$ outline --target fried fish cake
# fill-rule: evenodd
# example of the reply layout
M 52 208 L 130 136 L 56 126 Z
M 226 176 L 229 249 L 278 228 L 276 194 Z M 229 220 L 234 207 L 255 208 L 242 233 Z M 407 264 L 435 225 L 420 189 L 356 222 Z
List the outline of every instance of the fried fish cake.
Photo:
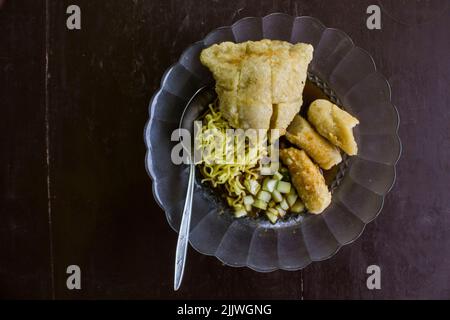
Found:
M 215 44 L 201 51 L 200 62 L 207 67 L 211 71 L 216 82 L 215 89 L 219 99 L 219 108 L 225 117 L 234 128 L 239 126 L 237 102 L 237 96 L 240 73 L 241 68 L 241 64 L 246 54 L 246 45 L 242 44 L 237 45 L 237 44 L 230 42 L 223 42 L 219 44 Z
M 299 113 L 303 102 L 302 95 L 307 76 L 307 70 L 309 63 L 312 59 L 313 49 L 311 45 L 301 43 L 294 45 L 281 41 L 272 41 L 272 50 L 278 54 L 273 54 L 271 60 L 272 72 L 272 96 L 273 112 L 271 122 L 271 128 L 280 130 L 279 135 L 284 135 L 288 127 L 295 115 Z
M 237 106 L 239 117 L 240 128 L 245 129 L 268 129 L 270 125 L 270 121 L 272 114 L 271 75 L 270 56 L 266 54 L 270 48 L 267 43 L 249 42 L 247 45 L 247 55 L 245 60 L 241 64 L 237 96 Z
M 342 158 L 338 148 L 333 145 L 315 131 L 309 123 L 304 118 L 299 115 L 296 115 L 289 126 L 286 133 L 286 137 L 289 141 L 305 151 L 320 167 L 326 170 L 341 162 Z
M 219 107 L 224 116 L 234 128 L 277 129 L 283 134 L 294 116 L 298 113 L 302 104 L 302 94 L 307 75 L 307 69 L 312 57 L 313 49 L 311 45 L 300 43 L 294 45 L 287 42 L 266 39 L 259 41 L 250 41 L 237 44 L 229 42 L 214 45 L 201 51 L 200 61 L 211 70 L 216 81 L 216 89 L 219 99 Z
M 313 48 L 310 44 L 300 43 L 293 45 L 289 43 L 281 41 L 271 41 L 271 46 L 273 54 L 271 55 L 272 77 L 272 96 L 273 104 L 300 102 L 301 105 L 303 90 L 307 76 L 307 70 L 309 63 L 312 60 Z
M 302 103 L 301 100 L 290 103 L 284 103 L 286 102 L 275 104 L 273 106 L 273 112 L 271 120 L 271 128 L 278 130 L 278 136 L 285 135 L 287 126 L 288 127 L 292 120 L 300 111 Z
M 319 99 L 312 102 L 308 111 L 308 120 L 322 136 L 332 143 L 340 148 L 346 153 L 351 156 L 357 154 L 358 148 L 353 133 L 353 127 L 359 124 L 359 120 L 354 117 L 331 102 L 323 99 Z
M 311 213 L 318 214 L 322 213 L 327 208 L 331 202 L 331 194 L 327 186 L 318 166 L 314 164 L 304 151 L 294 148 L 280 149 L 280 157 L 283 163 L 287 166 L 290 173 L 292 182 L 305 206 Z

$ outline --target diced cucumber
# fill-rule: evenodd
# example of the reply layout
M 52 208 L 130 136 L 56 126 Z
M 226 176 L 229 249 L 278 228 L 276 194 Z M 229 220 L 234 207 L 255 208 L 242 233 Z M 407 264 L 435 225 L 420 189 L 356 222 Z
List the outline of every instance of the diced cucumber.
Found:
M 267 183 L 270 179 L 271 178 L 268 177 L 264 178 L 262 185 L 262 190 L 267 191 L 268 191 L 267 188 Z
M 259 199 L 256 199 L 252 205 L 254 207 L 262 210 L 266 210 L 267 208 L 267 203 Z
M 277 180 L 282 180 L 283 176 L 280 172 L 277 171 L 273 176 L 274 179 Z
M 289 206 L 286 200 L 287 199 L 283 199 L 280 203 L 279 206 L 284 210 L 288 210 L 289 208 Z
M 267 178 L 264 179 L 263 185 L 262 189 L 266 191 L 271 192 L 274 190 L 277 183 L 277 180 L 271 179 L 267 177 Z
M 235 217 L 238 218 L 243 217 L 247 215 L 247 212 L 243 206 L 239 206 L 237 207 L 236 208 L 234 214 Z
M 272 175 L 272 169 L 269 167 L 262 167 L 260 170 L 260 174 L 263 175 L 267 176 Z
M 288 194 L 289 195 L 298 195 L 296 189 L 293 187 L 291 187 L 291 189 Z
M 253 196 L 249 195 L 245 196 L 243 199 L 244 205 L 251 205 L 254 201 L 254 200 Z
M 278 215 L 276 211 L 275 212 L 275 213 L 268 211 L 266 211 L 266 215 L 268 219 L 269 219 L 272 224 L 275 224 L 278 219 Z
M 271 208 L 275 206 L 277 204 L 272 200 L 268 203 L 268 207 Z
M 291 208 L 294 205 L 298 197 L 298 195 L 296 194 L 289 193 L 286 198 L 288 204 Z M 290 189 L 293 190 L 293 188 Z
M 297 200 L 293 206 L 291 207 L 291 211 L 294 213 L 299 213 L 303 211 L 304 211 L 304 205 L 300 199 L 297 199 Z
M 278 211 L 279 216 L 284 217 L 286 213 L 287 212 L 283 209 L 282 209 L 280 205 L 278 205 L 274 208 Z
M 257 194 L 257 199 L 261 200 L 267 203 L 271 200 L 271 194 L 269 192 L 262 190 Z
M 244 183 L 247 189 L 252 195 L 256 195 L 259 191 L 261 187 L 258 181 L 252 179 L 250 180 L 244 182 Z
M 252 205 L 250 204 L 246 205 L 248 204 L 244 204 L 244 206 L 247 212 L 251 212 L 252 210 Z
M 281 202 L 283 199 L 283 197 L 281 193 L 277 190 L 273 190 L 272 195 L 272 199 L 277 203 Z
M 276 188 L 280 193 L 289 193 L 291 189 L 291 184 L 288 182 L 282 181 L 278 181 Z

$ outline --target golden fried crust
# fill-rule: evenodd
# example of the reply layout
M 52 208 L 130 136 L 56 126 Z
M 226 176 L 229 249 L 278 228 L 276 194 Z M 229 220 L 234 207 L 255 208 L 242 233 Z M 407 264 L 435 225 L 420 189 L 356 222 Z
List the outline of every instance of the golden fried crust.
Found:
M 293 148 L 288 148 L 280 150 L 280 157 L 283 163 L 288 167 L 293 184 L 309 212 L 316 214 L 322 213 L 327 208 L 331 202 L 331 194 L 329 191 L 324 178 L 317 165 L 314 164 L 304 151 Z
M 241 63 L 246 53 L 247 44 L 241 44 L 237 45 L 231 42 L 224 42 L 220 44 L 215 44 L 201 52 L 200 57 L 201 63 L 210 69 L 216 81 L 216 91 L 219 97 L 219 107 L 225 117 L 234 128 L 239 126 L 237 102 L 237 94 L 241 67 Z
M 268 129 L 270 125 L 270 121 L 272 114 L 271 91 L 271 79 L 270 58 L 265 55 L 254 54 L 260 50 L 266 50 L 249 42 L 248 49 L 249 53 L 246 59 L 242 62 L 238 88 L 237 101 L 237 106 L 239 117 L 240 128 L 245 129 L 251 128 L 256 129 Z
M 239 115 L 237 105 L 237 90 L 227 90 L 220 86 L 216 86 L 216 92 L 219 97 L 220 95 L 219 106 L 224 118 L 228 120 L 231 126 L 236 127 L 239 125 Z
M 273 104 L 286 103 L 291 103 L 297 101 L 302 105 L 302 94 L 307 75 L 307 70 L 309 63 L 312 59 L 312 55 L 313 49 L 311 45 L 301 43 L 293 45 L 288 43 L 273 42 L 272 47 L 273 53 L 271 58 L 272 72 L 272 94 Z
M 288 42 L 264 39 L 260 41 L 250 41 L 237 44 L 229 42 L 214 45 L 203 50 L 200 56 L 201 62 L 211 70 L 216 81 L 216 89 L 219 99 L 219 107 L 226 118 L 234 128 L 274 129 L 280 129 L 283 135 L 294 115 L 298 113 L 302 102 L 302 94 L 307 74 L 307 67 L 312 58 L 313 46 L 301 43 L 293 45 Z
M 284 135 L 294 116 L 299 113 L 302 103 L 302 94 L 307 75 L 307 68 L 312 58 L 313 49 L 311 45 L 301 43 L 293 45 L 289 43 L 281 41 L 272 41 L 272 51 L 277 53 L 272 55 L 271 59 L 272 73 L 272 97 L 273 111 L 270 128 L 275 129 L 279 129 L 279 136 Z
M 273 104 L 273 114 L 271 120 L 271 128 L 277 128 L 279 131 L 279 136 L 283 136 L 286 132 L 286 128 L 288 127 L 295 115 L 299 113 L 302 104 L 301 99 L 297 101 L 284 103 Z
M 210 69 L 216 81 L 216 85 L 221 87 L 226 90 L 236 90 L 238 85 L 240 68 L 241 63 L 246 54 L 246 44 L 237 44 L 230 42 L 224 42 L 219 44 L 215 44 L 208 48 L 203 50 L 200 55 L 200 59 L 201 63 Z
M 298 115 L 296 115 L 289 126 L 286 133 L 286 137 L 289 141 L 305 151 L 320 167 L 326 170 L 341 162 L 342 158 L 338 148 L 333 145 L 324 138 L 318 134 L 304 118 Z
M 316 129 L 319 133 L 329 141 L 340 148 L 350 156 L 357 154 L 357 144 L 354 137 L 352 128 L 358 124 L 359 124 L 359 120 L 329 101 L 328 100 L 318 99 L 311 103 L 308 112 L 308 120 Z

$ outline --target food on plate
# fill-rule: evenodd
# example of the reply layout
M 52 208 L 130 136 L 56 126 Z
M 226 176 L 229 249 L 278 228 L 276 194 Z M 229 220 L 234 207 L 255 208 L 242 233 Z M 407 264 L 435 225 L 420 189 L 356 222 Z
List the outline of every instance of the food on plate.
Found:
M 302 201 L 309 212 L 316 214 L 323 212 L 327 208 L 331 201 L 331 194 L 325 182 L 325 180 L 318 166 L 314 164 L 304 151 L 293 148 L 289 148 L 280 150 L 280 157 L 283 163 L 288 167 L 294 187 L 295 187 Z
M 319 133 L 329 141 L 340 148 L 346 153 L 351 156 L 357 154 L 357 144 L 354 137 L 352 128 L 359 124 L 359 120 L 354 117 L 331 102 L 323 99 L 319 99 L 312 102 L 308 111 L 308 120 L 316 129 Z
M 312 59 L 313 47 L 305 43 L 292 44 L 282 41 L 262 40 L 239 43 L 225 42 L 211 46 L 201 51 L 200 60 L 212 73 L 216 81 L 215 88 L 218 97 L 201 118 L 201 125 L 196 137 L 196 144 L 202 151 L 202 160 L 196 164 L 203 178 L 201 183 L 208 183 L 225 198 L 228 205 L 233 208 L 235 217 L 253 217 L 264 216 L 273 223 L 290 215 L 307 211 L 314 214 L 321 214 L 331 204 L 331 193 L 326 183 L 323 173 L 329 176 L 342 160 L 340 148 L 351 156 L 358 152 L 352 129 L 359 121 L 355 118 L 329 101 L 321 99 L 315 100 L 309 107 L 306 120 L 299 114 L 302 103 L 308 65 Z M 273 155 L 271 147 L 280 145 L 278 170 L 269 174 L 261 169 L 262 161 Z M 259 136 L 255 139 L 237 134 L 229 135 L 229 131 L 238 132 L 247 129 L 263 129 L 263 137 Z M 267 129 L 278 129 L 277 135 Z M 243 153 L 234 153 L 239 149 Z
M 244 144 L 244 156 L 238 160 L 236 154 L 232 155 L 234 161 L 230 162 L 223 159 L 226 154 L 226 143 L 238 144 L 242 142 L 237 136 L 233 136 L 233 141 L 229 141 L 229 137 L 225 134 L 231 127 L 229 123 L 223 116 L 216 103 L 210 105 L 207 112 L 202 118 L 202 127 L 196 137 L 197 146 L 209 152 L 203 154 L 202 161 L 197 164 L 203 177 L 202 183 L 209 183 L 224 196 L 229 206 L 233 208 L 235 217 L 264 215 L 273 223 L 290 213 L 299 214 L 305 209 L 294 188 L 291 187 L 291 183 L 287 168 L 283 167 L 273 174 L 268 176 L 261 175 L 259 168 L 259 160 L 268 153 L 265 139 L 259 139 L 253 144 Z
M 227 199 L 230 206 L 234 207 L 243 204 L 243 199 L 246 194 L 246 185 L 251 183 L 251 190 L 254 194 L 260 189 L 251 181 L 256 181 L 259 175 L 257 163 L 265 150 L 263 147 L 257 149 L 260 153 L 251 151 L 249 146 L 245 146 L 245 155 L 241 161 L 227 161 L 224 155 L 225 145 L 227 142 L 226 130 L 231 128 L 228 122 L 222 115 L 215 104 L 211 104 L 202 119 L 202 127 L 196 137 L 197 147 L 207 151 L 202 154 L 202 161 L 199 165 L 200 171 L 204 177 L 202 182 L 210 182 L 214 188 L 222 186 L 227 195 Z
M 204 49 L 201 53 L 200 60 L 212 73 L 216 81 L 216 91 L 218 95 L 220 112 L 232 127 L 245 129 L 249 128 L 258 129 L 279 129 L 282 136 L 291 121 L 299 111 L 302 104 L 302 94 L 307 75 L 308 64 L 312 60 L 313 46 L 304 43 L 292 44 L 282 41 L 264 39 L 260 41 L 249 41 L 242 43 L 223 42 Z
M 333 145 L 315 131 L 306 119 L 297 114 L 290 124 L 287 130 L 286 135 L 287 140 L 303 150 L 322 168 L 327 170 L 341 162 L 342 158 L 338 148 Z
M 272 113 L 272 100 L 271 71 L 270 56 L 264 53 L 269 49 L 268 46 L 258 43 L 251 42 L 247 44 L 246 54 L 240 64 L 240 71 L 238 87 L 236 92 L 237 98 L 236 104 L 238 119 L 235 128 L 248 129 L 248 128 L 257 129 L 268 129 L 270 125 L 270 121 Z M 226 109 L 231 106 L 220 106 Z M 237 44 L 242 46 L 243 44 Z
M 216 81 L 215 88 L 217 94 L 220 98 L 220 110 L 224 117 L 226 119 L 233 125 L 238 125 L 237 92 L 239 82 L 240 70 L 240 64 L 246 53 L 246 48 L 243 46 L 238 46 L 230 42 L 224 42 L 219 45 L 214 45 L 202 51 L 200 56 L 200 60 L 203 65 L 207 66 L 212 73 Z
M 309 64 L 312 59 L 313 51 L 313 47 L 308 44 L 301 43 L 294 45 L 286 42 L 278 41 L 272 41 L 272 50 L 276 53 L 271 56 L 272 70 L 272 96 L 273 112 L 271 122 L 271 129 L 276 128 L 280 130 L 280 135 L 284 134 L 286 129 L 295 115 L 299 113 L 301 106 L 303 102 L 302 95 L 307 76 L 307 69 Z

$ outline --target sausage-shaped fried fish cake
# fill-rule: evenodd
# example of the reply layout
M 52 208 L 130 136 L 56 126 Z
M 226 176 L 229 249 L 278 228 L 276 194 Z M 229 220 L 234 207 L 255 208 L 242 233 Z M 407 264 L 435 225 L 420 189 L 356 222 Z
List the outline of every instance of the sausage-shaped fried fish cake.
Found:
M 288 167 L 293 184 L 306 207 L 311 213 L 318 214 L 322 213 L 327 208 L 331 202 L 331 194 L 329 191 L 324 178 L 320 171 L 319 167 L 312 162 L 312 161 L 303 150 L 299 150 L 295 148 L 280 149 L 280 157 L 283 163 Z
M 308 111 L 308 120 L 316 129 L 320 134 L 332 143 L 340 148 L 350 156 L 357 154 L 357 145 L 353 133 L 352 128 L 358 124 L 359 124 L 359 120 L 354 117 L 331 102 L 323 99 L 319 99 L 312 102 Z
M 286 137 L 289 141 L 305 151 L 320 167 L 326 170 L 341 162 L 342 158 L 338 148 L 333 145 L 315 131 L 309 123 L 304 118 L 299 115 L 296 115 L 287 130 Z

